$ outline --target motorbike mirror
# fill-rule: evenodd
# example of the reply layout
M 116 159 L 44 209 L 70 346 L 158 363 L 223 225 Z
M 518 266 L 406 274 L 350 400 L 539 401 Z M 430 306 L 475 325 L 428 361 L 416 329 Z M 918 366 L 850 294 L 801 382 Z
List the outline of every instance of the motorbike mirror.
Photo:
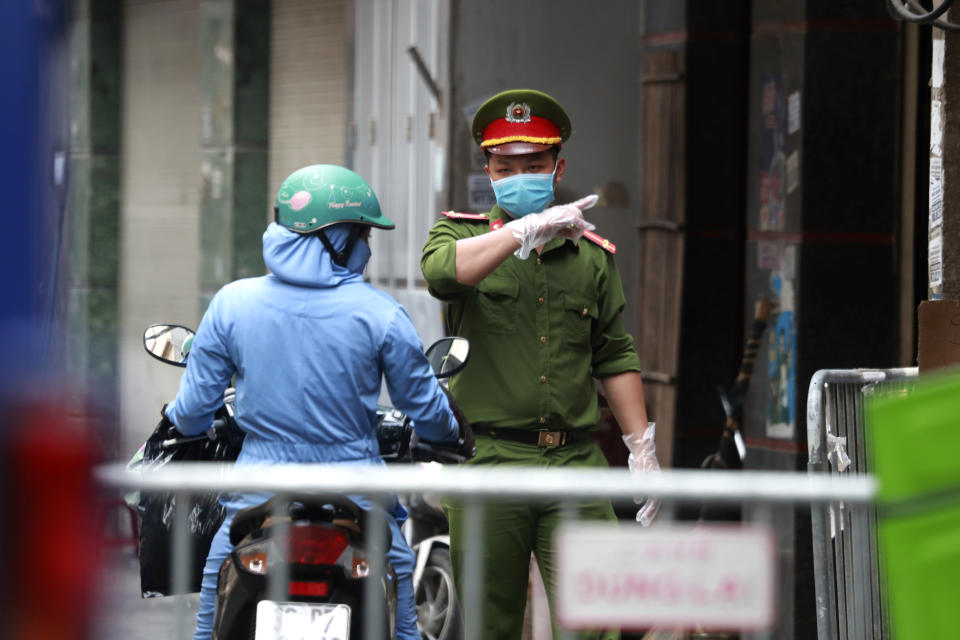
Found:
M 179 325 L 165 324 L 156 324 L 148 327 L 144 333 L 144 347 L 150 355 L 162 361 L 175 366 L 186 367 L 186 360 L 195 335 L 191 329 Z
M 426 354 L 437 378 L 444 378 L 452 376 L 462 370 L 466 364 L 469 353 L 469 342 L 466 338 L 458 337 L 445 337 L 435 342 L 427 349 Z

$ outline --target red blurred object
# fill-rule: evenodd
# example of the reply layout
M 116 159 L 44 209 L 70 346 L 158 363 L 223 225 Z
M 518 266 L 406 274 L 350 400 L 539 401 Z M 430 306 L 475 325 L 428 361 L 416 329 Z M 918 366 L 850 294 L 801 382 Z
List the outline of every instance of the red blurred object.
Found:
M 72 414 L 66 407 L 53 404 L 25 403 L 5 412 L 14 419 L 7 424 L 0 453 L 3 482 L 5 560 L 7 565 L 5 573 L 4 616 L 10 638 L 21 640 L 81 639 L 88 637 L 88 625 L 95 602 L 100 546 L 100 530 L 98 497 L 91 470 L 98 461 L 98 449 L 88 417 Z
M 341 530 L 315 525 L 306 525 L 289 528 L 290 538 L 291 562 L 308 565 L 335 564 L 348 545 L 348 539 Z
M 289 594 L 293 596 L 318 597 L 324 597 L 329 595 L 329 584 L 325 582 L 315 582 L 293 581 L 289 583 Z

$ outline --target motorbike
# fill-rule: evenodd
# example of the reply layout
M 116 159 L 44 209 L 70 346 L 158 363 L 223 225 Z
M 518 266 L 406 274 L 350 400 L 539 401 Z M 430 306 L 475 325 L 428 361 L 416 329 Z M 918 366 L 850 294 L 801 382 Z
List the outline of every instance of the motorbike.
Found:
M 234 550 L 220 568 L 213 640 L 272 640 L 301 638 L 364 639 L 368 624 L 384 631 L 385 637 L 394 638 L 397 597 L 396 577 L 386 557 L 392 535 L 383 514 L 375 510 L 366 511 L 345 495 L 313 492 L 273 498 L 262 504 L 237 512 L 229 531 Z M 449 538 L 435 532 L 416 543 L 417 560 L 414 577 L 418 622 L 425 637 L 452 640 L 459 631 L 459 612 L 456 605 L 449 559 Z M 446 447 L 417 439 L 408 416 L 390 406 L 379 406 L 377 434 L 381 457 L 389 463 L 459 463 L 464 459 Z M 194 331 L 178 325 L 153 325 L 144 332 L 144 347 L 153 357 L 176 366 L 186 366 Z M 233 418 L 233 389 L 229 389 L 210 433 L 188 437 L 171 431 L 151 436 L 165 453 L 181 447 L 196 447 L 240 431 Z M 465 367 L 470 347 L 465 338 L 447 337 L 437 341 L 425 352 L 438 379 L 448 378 Z M 440 508 L 423 501 L 413 503 L 409 528 L 419 532 L 428 520 L 435 521 Z M 206 523 L 204 530 L 217 530 L 224 516 L 221 511 L 217 522 Z M 206 549 L 199 549 L 201 559 L 206 557 Z

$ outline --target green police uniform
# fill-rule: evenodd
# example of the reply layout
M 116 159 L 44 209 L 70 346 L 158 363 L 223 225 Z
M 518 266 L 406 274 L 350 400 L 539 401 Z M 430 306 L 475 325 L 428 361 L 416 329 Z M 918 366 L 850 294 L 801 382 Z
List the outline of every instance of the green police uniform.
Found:
M 478 454 L 471 464 L 543 466 L 607 466 L 601 450 L 586 434 L 601 423 L 593 379 L 641 369 L 631 336 L 624 329 L 620 315 L 626 300 L 612 254 L 614 246 L 594 234 L 577 244 L 557 238 L 524 261 L 512 255 L 474 288 L 456 281 L 455 241 L 479 235 L 503 224 L 503 212 L 496 206 L 486 216 L 448 213 L 433 226 L 422 254 L 421 267 L 432 295 L 448 303 L 447 314 L 448 331 L 471 340 L 470 364 L 450 382 L 452 392 L 477 431 Z M 484 530 L 484 638 L 520 638 L 530 553 L 535 553 L 551 599 L 554 589 L 552 536 L 566 509 L 575 508 L 582 518 L 615 520 L 608 500 L 571 504 L 558 497 L 547 502 L 512 501 L 486 505 Z M 460 590 L 462 553 L 462 509 L 457 503 L 446 504 L 451 526 L 454 573 Z M 515 441 L 520 432 L 532 437 L 535 431 L 557 432 L 537 437 L 542 445 Z M 599 632 L 581 637 L 601 637 Z

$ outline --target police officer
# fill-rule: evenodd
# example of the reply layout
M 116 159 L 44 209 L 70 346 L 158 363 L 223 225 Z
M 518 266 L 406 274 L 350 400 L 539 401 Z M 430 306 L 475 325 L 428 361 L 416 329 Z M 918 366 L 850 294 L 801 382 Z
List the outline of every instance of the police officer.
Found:
M 561 105 L 545 92 L 523 89 L 503 92 L 488 99 L 475 114 L 471 132 L 487 158 L 486 170 L 496 195 L 498 205 L 484 215 L 448 212 L 432 227 L 421 257 L 421 268 L 432 295 L 447 303 L 448 332 L 467 337 L 472 344 L 470 366 L 451 383 L 451 390 L 474 428 L 478 452 L 473 465 L 573 466 L 602 467 L 608 463 L 589 434 L 601 421 L 593 378 L 598 379 L 623 432 L 633 473 L 658 472 L 653 423 L 648 424 L 638 357 L 620 318 L 625 299 L 613 256 L 616 246 L 593 233 L 581 212 L 595 204 L 597 196 L 589 196 L 569 205 L 549 206 L 567 168 L 560 147 L 571 135 L 571 122 Z M 484 535 L 482 637 L 499 640 L 520 638 L 527 588 L 530 554 L 534 552 L 552 602 L 555 584 L 552 534 L 566 508 L 563 494 L 544 502 L 500 501 L 486 505 L 483 531 Z M 462 506 L 453 500 L 445 506 L 451 525 L 451 552 L 458 589 L 462 594 L 465 533 Z M 575 509 L 583 519 L 615 520 L 609 500 L 577 502 Z M 657 502 L 647 501 L 637 516 L 646 525 L 656 514 Z M 466 625 L 479 625 L 478 611 L 465 611 Z M 596 631 L 581 637 L 617 637 L 617 633 Z
M 236 376 L 236 421 L 246 433 L 237 465 L 289 462 L 383 464 L 376 436 L 376 407 L 383 379 L 395 405 L 411 417 L 419 436 L 436 443 L 447 443 L 463 455 L 472 455 L 473 443 L 468 424 L 458 419 L 431 369 L 409 316 L 399 304 L 364 281 L 362 272 L 372 252 L 367 241 L 371 227 L 391 229 L 395 226 L 382 212 L 374 192 L 362 178 L 348 169 L 330 165 L 311 165 L 294 172 L 281 184 L 276 201 L 276 223 L 270 224 L 263 236 L 263 256 L 270 275 L 230 282 L 214 296 L 198 328 L 175 401 L 166 406 L 165 415 L 184 434 L 199 434 L 209 428 L 232 376 Z M 204 571 L 195 640 L 210 638 L 220 565 L 232 550 L 228 532 L 236 511 L 265 501 L 265 494 L 232 495 L 225 503 L 227 516 L 212 542 Z M 398 578 L 397 638 L 419 640 L 412 582 L 413 554 L 398 527 L 407 514 L 394 495 L 390 502 L 392 545 L 388 555 Z M 353 497 L 364 509 L 372 506 L 360 497 Z

